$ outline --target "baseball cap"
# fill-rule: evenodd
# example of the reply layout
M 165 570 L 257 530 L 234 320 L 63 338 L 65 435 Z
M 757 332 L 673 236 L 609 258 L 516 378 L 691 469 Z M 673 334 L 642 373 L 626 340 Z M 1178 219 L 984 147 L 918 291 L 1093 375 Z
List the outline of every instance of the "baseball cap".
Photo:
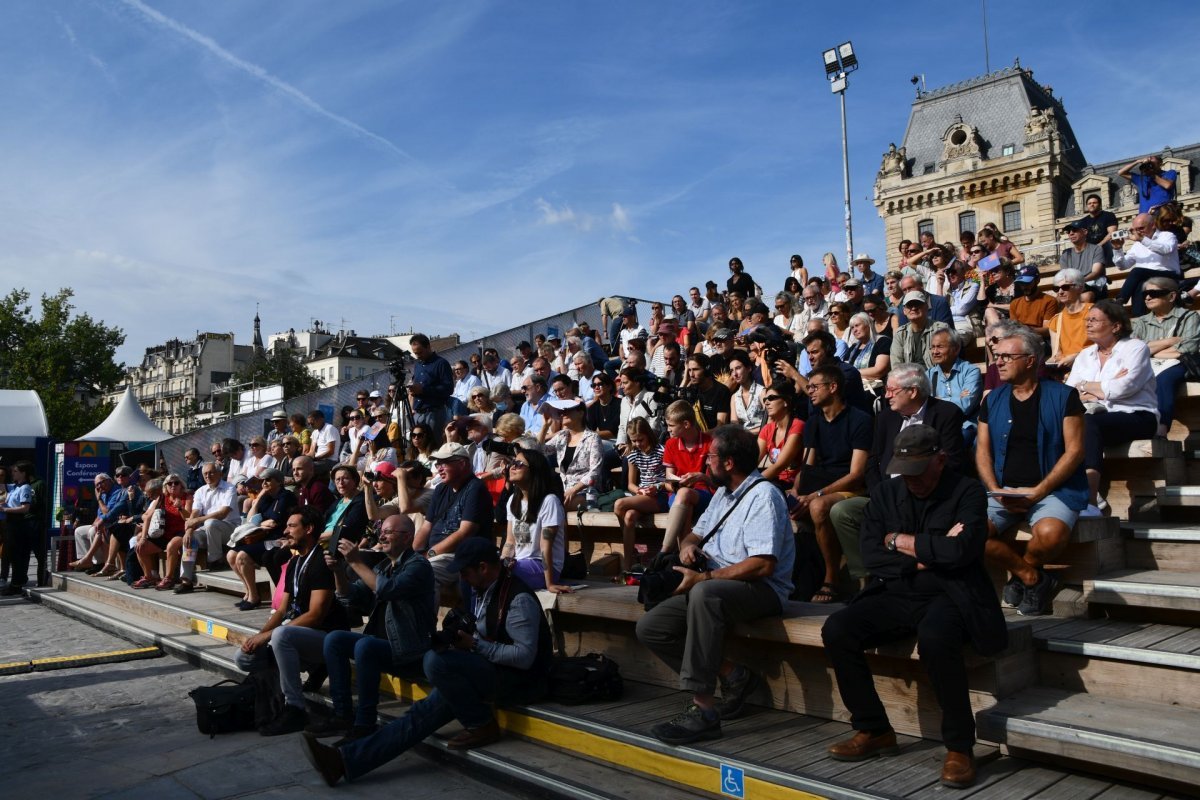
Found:
M 912 302 L 919 302 L 924 305 L 928 305 L 928 301 L 923 292 L 913 290 L 908 292 L 903 296 L 901 305 L 905 306 Z
M 1086 231 L 1088 226 L 1080 221 L 1072 221 L 1063 226 L 1063 231 Z
M 460 444 L 456 443 L 446 443 L 433 452 L 430 457 L 432 461 L 446 461 L 456 459 L 460 459 L 469 460 L 470 456 L 467 448 Z
M 1019 271 L 1015 280 L 1017 282 L 1026 283 L 1038 281 L 1041 275 L 1036 267 L 1030 266 L 1028 267 L 1024 267 Z
M 922 474 L 929 463 L 941 450 L 938 434 L 933 427 L 922 424 L 915 424 L 903 429 L 897 436 L 894 442 L 893 455 L 887 467 L 887 473 L 914 476 Z
M 461 542 L 456 546 L 452 561 L 448 566 L 448 571 L 456 573 L 465 568 L 476 566 L 481 563 L 499 564 L 499 553 L 494 543 L 482 536 L 472 536 Z
M 732 338 L 734 334 L 729 328 L 718 328 L 713 333 L 712 339 L 717 340 L 723 340 Z
M 373 469 L 366 472 L 364 476 L 368 480 L 373 480 L 377 477 L 382 476 L 382 477 L 391 478 L 397 468 L 392 463 L 384 461 L 374 465 Z

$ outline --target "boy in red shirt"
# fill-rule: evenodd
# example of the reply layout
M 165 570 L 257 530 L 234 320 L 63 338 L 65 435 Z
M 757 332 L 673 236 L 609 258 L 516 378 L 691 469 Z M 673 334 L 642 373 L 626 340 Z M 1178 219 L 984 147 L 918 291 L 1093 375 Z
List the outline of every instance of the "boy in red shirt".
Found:
M 679 399 L 668 406 L 665 415 L 669 438 L 664 447 L 663 461 L 665 468 L 667 485 L 673 493 L 669 502 L 669 516 L 662 549 L 669 552 L 677 551 L 680 538 L 689 531 L 694 520 L 703 513 L 712 497 L 713 490 L 706 478 L 706 458 L 711 447 L 712 437 L 698 427 L 694 405 Z

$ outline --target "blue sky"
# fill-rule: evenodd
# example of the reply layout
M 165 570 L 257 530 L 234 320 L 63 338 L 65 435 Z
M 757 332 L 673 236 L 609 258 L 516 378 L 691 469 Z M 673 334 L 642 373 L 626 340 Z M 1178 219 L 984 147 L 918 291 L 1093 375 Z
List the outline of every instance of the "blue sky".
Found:
M 322 319 L 367 334 L 396 328 L 479 335 L 616 292 L 662 298 L 708 278 L 724 279 L 728 257 L 737 254 L 763 286 L 779 285 L 793 251 L 815 264 L 823 251 L 843 252 L 840 133 L 837 103 L 822 74 L 821 50 L 851 38 L 862 62 L 848 94 L 856 250 L 880 251 L 883 227 L 869 199 L 882 151 L 903 136 L 917 72 L 934 88 L 984 72 L 979 3 L 621 2 L 237 2 L 165 0 L 8 0 L 0 6 L 0 275 L 36 294 L 71 285 L 81 308 L 127 330 L 123 359 L 136 362 L 145 347 L 202 330 L 233 330 L 247 342 L 256 301 L 267 333 Z M 1095 163 L 1200 138 L 1189 92 L 1200 80 L 1200 53 L 1174 44 L 1200 20 L 1195 2 L 1161 3 L 1146 23 L 1167 45 L 1135 39 L 1126 3 L 1093 2 L 1069 25 L 1043 2 L 989 3 L 991 66 L 997 70 L 1017 58 L 1062 97 L 1087 159 Z

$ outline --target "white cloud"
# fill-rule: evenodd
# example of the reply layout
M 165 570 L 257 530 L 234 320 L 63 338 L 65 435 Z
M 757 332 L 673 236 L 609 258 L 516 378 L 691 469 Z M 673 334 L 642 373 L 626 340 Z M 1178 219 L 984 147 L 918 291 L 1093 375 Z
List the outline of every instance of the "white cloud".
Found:
M 581 221 L 570 207 L 565 205 L 559 208 L 555 207 L 543 198 L 540 197 L 534 202 L 540 213 L 539 223 L 547 225 L 570 224 L 579 228 Z M 585 230 L 588 228 L 580 228 Z
M 556 206 L 541 196 L 534 202 L 539 214 L 539 225 L 566 225 L 582 232 L 590 232 L 594 230 L 605 230 L 622 233 L 629 232 L 633 227 L 628 210 L 619 203 L 613 201 L 610 213 L 604 216 L 585 212 L 577 212 L 568 204 Z
M 623 232 L 629 231 L 632 226 L 627 210 L 618 203 L 614 202 L 612 205 L 611 222 L 615 230 Z

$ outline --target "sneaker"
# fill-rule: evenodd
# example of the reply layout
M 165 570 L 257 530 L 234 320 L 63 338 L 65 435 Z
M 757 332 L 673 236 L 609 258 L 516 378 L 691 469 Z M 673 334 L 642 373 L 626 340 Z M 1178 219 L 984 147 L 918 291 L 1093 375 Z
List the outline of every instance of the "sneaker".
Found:
M 668 722 L 658 724 L 650 730 L 651 735 L 665 743 L 673 745 L 682 745 L 694 742 L 721 738 L 720 718 L 716 711 L 709 712 L 711 718 L 696 704 L 690 703 L 686 710 Z
M 1014 575 L 1010 579 L 1005 585 L 1003 589 L 1003 601 L 1004 605 L 1014 608 L 1019 608 L 1025 594 L 1026 588 L 1021 579 Z
M 762 678 L 756 673 L 743 665 L 739 667 L 743 674 L 740 680 L 721 680 L 722 697 L 717 707 L 720 720 L 730 720 L 735 719 L 743 714 L 747 700 L 762 685 Z
M 261 736 L 275 736 L 304 731 L 308 723 L 308 715 L 304 709 L 285 704 L 279 714 L 272 720 L 258 729 Z
M 1058 579 L 1052 574 L 1039 569 L 1039 580 L 1033 587 L 1025 587 L 1024 596 L 1018 607 L 1018 613 L 1024 616 L 1037 616 L 1049 613 L 1054 595 L 1059 583 Z

